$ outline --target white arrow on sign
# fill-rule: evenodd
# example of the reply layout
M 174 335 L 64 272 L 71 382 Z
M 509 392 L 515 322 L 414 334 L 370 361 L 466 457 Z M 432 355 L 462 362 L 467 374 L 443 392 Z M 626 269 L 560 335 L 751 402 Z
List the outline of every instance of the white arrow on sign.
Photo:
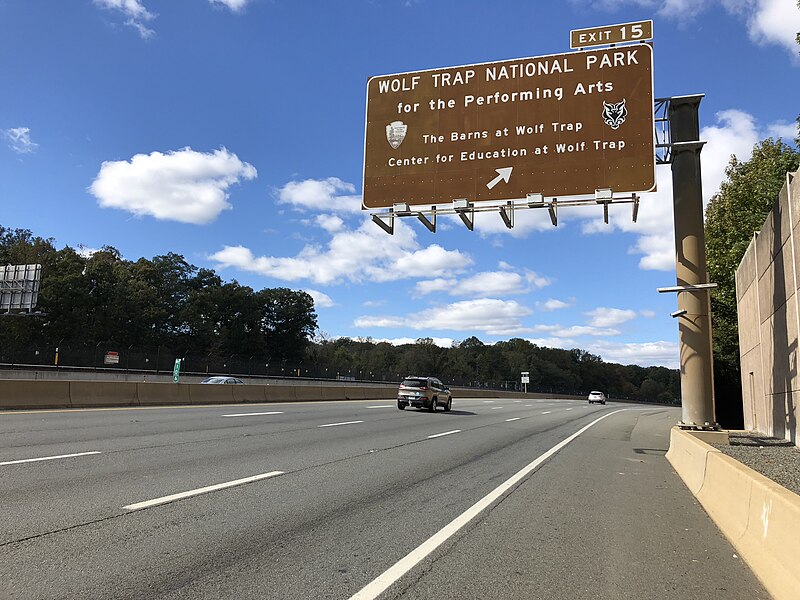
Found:
M 491 189 L 497 185 L 502 179 L 508 184 L 513 168 L 513 167 L 504 168 L 496 169 L 498 176 L 496 177 L 487 184 L 487 188 Z

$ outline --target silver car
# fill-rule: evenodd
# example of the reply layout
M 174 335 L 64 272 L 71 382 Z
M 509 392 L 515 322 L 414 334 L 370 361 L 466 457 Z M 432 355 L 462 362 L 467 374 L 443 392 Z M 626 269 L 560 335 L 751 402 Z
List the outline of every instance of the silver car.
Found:
M 397 405 L 400 410 L 410 407 L 425 408 L 431 412 L 435 411 L 438 406 L 443 406 L 445 411 L 450 411 L 452 404 L 452 395 L 448 387 L 435 377 L 423 377 L 409 376 L 404 379 L 398 390 Z
M 204 379 L 200 384 L 245 384 L 242 380 L 237 378 L 226 376 L 215 376 Z

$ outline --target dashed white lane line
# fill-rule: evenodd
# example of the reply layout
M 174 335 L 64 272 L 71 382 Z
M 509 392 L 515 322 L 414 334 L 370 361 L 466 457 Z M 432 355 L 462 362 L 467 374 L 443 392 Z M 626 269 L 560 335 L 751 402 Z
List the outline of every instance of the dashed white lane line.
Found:
M 277 476 L 285 472 L 279 471 L 271 472 L 231 481 L 192 490 L 124 506 L 123 509 L 130 510 L 136 510 L 167 503 L 177 500 L 218 490 L 223 489 Z
M 604 418 L 625 410 L 623 409 L 602 416 L 582 428 L 575 433 L 558 443 L 474 504 L 442 529 L 417 547 L 387 570 L 352 596 L 349 600 L 373 600 L 377 597 L 429 555 L 514 486 L 557 452 Z
M 335 423 L 319 425 L 318 427 L 321 428 L 338 426 L 363 423 L 365 421 L 361 420 L 356 420 L 358 421 L 354 421 Z
M 510 422 L 522 419 L 519 417 L 516 418 L 514 418 L 506 419 L 505 422 Z
M 494 403 L 494 401 L 490 400 L 487 400 L 483 401 L 483 403 Z
M 461 432 L 461 430 L 454 430 L 446 432 L 445 432 L 428 436 L 426 437 L 429 439 L 437 438 L 440 437 L 457 433 Z
M 267 415 L 284 414 L 280 411 L 271 411 L 269 412 L 255 412 L 247 413 L 227 414 L 221 416 L 223 417 L 239 417 L 256 416 Z
M 492 410 L 502 409 L 504 407 L 499 407 L 499 406 L 497 407 L 491 407 L 491 411 Z
M 98 451 L 90 451 L 86 452 L 51 456 L 45 457 L 25 459 L 4 462 L 0 462 L 0 466 L 34 462 L 45 461 L 68 458 L 91 455 L 102 454 Z
M 572 408 L 566 408 L 565 410 L 569 411 L 574 409 Z
M 544 415 L 547 414 L 551 414 L 552 411 L 544 411 L 540 414 Z
M 532 407 L 532 405 L 528 404 L 526 404 L 525 407 Z
M 370 409 L 376 409 L 387 408 L 391 408 L 394 406 L 392 405 L 377 405 L 375 406 L 368 406 L 365 408 Z

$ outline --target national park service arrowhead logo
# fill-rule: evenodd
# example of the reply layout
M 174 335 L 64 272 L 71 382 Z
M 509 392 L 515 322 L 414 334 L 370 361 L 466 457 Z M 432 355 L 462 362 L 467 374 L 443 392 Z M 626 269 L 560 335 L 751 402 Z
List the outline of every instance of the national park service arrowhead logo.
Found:
M 624 98 L 622 101 L 615 103 L 608 103 L 603 100 L 603 121 L 614 130 L 618 129 L 625 121 L 628 114 L 626 106 L 626 101 Z
M 407 132 L 408 126 L 401 121 L 395 121 L 386 126 L 386 135 L 388 143 L 393 149 L 397 149 L 403 141 Z

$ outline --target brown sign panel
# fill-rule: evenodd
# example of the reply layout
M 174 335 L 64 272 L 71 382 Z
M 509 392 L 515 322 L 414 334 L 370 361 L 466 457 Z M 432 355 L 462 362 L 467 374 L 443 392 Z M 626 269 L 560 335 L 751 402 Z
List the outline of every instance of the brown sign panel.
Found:
M 574 49 L 595 46 L 645 41 L 653 38 L 653 20 L 627 23 L 570 31 L 570 47 Z
M 631 46 L 375 77 L 368 81 L 363 194 L 364 209 L 385 208 L 397 203 L 420 204 L 449 203 L 453 200 L 492 201 L 525 197 L 529 193 L 541 193 L 549 197 L 588 194 L 599 188 L 610 188 L 615 192 L 649 191 L 655 189 L 655 164 L 653 111 L 652 48 L 646 43 Z

